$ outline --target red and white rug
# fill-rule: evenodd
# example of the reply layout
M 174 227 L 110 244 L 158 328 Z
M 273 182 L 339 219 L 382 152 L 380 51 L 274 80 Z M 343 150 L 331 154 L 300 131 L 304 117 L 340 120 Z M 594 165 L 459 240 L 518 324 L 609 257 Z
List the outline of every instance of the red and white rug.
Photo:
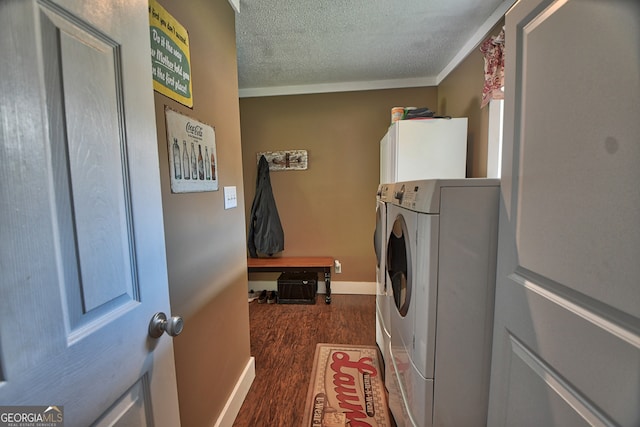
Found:
M 361 427 L 368 426 L 387 427 L 391 426 L 380 364 L 380 356 L 377 346 L 359 346 L 328 344 L 317 344 L 314 361 L 312 376 L 308 391 L 303 426 L 308 427 Z

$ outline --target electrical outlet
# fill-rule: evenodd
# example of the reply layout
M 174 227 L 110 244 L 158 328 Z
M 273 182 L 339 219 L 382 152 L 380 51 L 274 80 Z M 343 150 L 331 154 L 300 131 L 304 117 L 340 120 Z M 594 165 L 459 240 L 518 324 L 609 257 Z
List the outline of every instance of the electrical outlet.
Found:
M 237 194 L 235 185 L 230 187 L 225 187 L 223 188 L 224 198 L 224 209 L 228 209 L 232 208 L 237 207 Z
M 341 272 L 341 264 L 339 260 L 334 260 L 334 270 L 336 274 L 340 274 Z

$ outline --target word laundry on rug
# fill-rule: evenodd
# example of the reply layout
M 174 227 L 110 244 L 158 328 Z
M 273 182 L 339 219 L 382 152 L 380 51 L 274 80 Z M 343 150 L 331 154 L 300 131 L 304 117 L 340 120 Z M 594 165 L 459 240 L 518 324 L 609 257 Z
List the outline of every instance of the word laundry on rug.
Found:
M 391 426 L 381 369 L 379 352 L 377 346 L 356 346 L 320 343 L 316 347 L 313 369 L 307 397 L 303 426 L 308 427 L 329 427 L 360 426 L 385 427 Z

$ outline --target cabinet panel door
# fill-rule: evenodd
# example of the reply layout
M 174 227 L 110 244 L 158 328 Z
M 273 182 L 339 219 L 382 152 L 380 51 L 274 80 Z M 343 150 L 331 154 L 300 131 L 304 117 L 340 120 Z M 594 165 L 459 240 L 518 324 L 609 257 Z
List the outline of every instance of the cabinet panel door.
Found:
M 147 331 L 154 312 L 170 313 L 152 86 L 147 3 L 127 0 L 116 2 L 66 0 L 50 1 L 3 0 L 0 4 L 0 51 L 3 58 L 0 105 L 1 132 L 0 209 L 2 244 L 0 252 L 0 405 L 59 405 L 68 425 L 179 425 L 176 384 L 171 338 L 150 339 Z
M 521 0 L 506 16 L 505 120 L 494 340 L 488 425 L 497 426 L 640 425 L 640 273 L 640 185 L 640 140 L 640 20 L 640 3 L 634 1 L 546 0 Z

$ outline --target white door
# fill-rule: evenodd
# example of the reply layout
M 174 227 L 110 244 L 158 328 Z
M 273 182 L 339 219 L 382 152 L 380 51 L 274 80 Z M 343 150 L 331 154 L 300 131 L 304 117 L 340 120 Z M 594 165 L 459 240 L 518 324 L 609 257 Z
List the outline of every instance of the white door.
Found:
M 505 121 L 495 323 L 488 426 L 533 426 L 640 425 L 640 39 L 640 2 L 633 0 L 564 0 L 560 1 L 522 0 L 506 15 Z
M 179 426 L 172 343 L 167 334 L 156 340 L 148 336 L 148 325 L 155 311 L 170 314 L 151 73 L 147 2 L 128 0 L 116 2 L 76 0 L 44 1 L 4 0 L 0 4 L 1 93 L 0 202 L 0 405 L 63 405 L 65 426 L 112 425 Z

